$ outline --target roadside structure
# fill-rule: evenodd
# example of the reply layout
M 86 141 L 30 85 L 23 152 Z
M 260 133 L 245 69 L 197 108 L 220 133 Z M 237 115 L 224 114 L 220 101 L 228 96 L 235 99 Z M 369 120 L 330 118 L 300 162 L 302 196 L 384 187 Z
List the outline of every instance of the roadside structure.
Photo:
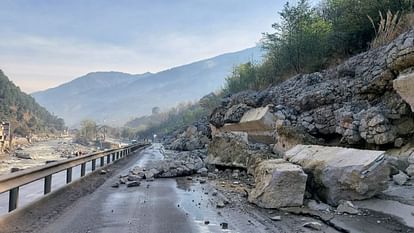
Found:
M 0 152 L 4 152 L 5 149 L 7 145 L 10 145 L 10 123 L 8 122 L 1 122 L 0 129 Z

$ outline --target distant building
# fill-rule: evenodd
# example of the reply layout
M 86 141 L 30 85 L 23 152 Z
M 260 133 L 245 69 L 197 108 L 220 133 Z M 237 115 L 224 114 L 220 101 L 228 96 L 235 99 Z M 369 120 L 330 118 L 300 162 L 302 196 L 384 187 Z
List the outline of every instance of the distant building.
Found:
M 10 139 L 10 123 L 8 122 L 1 122 L 0 127 L 0 150 L 2 153 L 7 143 Z

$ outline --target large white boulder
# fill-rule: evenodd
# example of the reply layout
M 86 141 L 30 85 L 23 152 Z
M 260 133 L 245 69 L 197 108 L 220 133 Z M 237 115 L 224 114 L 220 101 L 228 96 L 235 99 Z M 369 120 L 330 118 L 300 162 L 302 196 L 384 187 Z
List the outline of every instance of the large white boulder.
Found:
M 267 107 L 262 107 L 251 109 L 245 112 L 242 117 L 239 123 L 229 123 L 220 128 L 220 131 L 225 132 L 243 132 L 247 133 L 250 141 L 270 144 L 274 142 L 273 131 L 274 133 L 276 119 L 273 113 L 270 112 L 269 106 L 265 106 Z
M 411 74 L 402 75 L 393 81 L 393 87 L 402 98 L 411 106 L 411 109 L 414 113 L 414 73 L 409 73 Z
M 247 137 L 247 133 L 241 132 L 233 132 L 231 133 L 220 133 L 214 136 L 212 140 L 208 146 L 208 154 L 206 162 L 209 164 L 230 167 L 237 167 L 247 169 L 250 174 L 250 170 L 254 171 L 257 164 L 264 159 L 269 159 L 272 155 L 268 152 L 257 150 L 250 150 Z
M 359 200 L 369 198 L 386 189 L 388 184 L 389 174 L 389 169 L 385 161 L 384 151 L 362 150 L 337 147 L 331 147 L 312 145 L 298 145 L 285 153 L 285 158 L 290 162 L 301 165 L 306 173 L 312 178 L 310 184 L 309 191 L 317 194 L 320 198 L 333 205 L 337 205 L 340 200 Z
M 300 166 L 289 163 L 282 159 L 262 161 L 257 167 L 255 171 L 255 188 L 249 193 L 248 201 L 264 208 L 275 208 L 286 207 L 301 206 L 303 203 L 304 195 L 306 187 L 307 176 Z

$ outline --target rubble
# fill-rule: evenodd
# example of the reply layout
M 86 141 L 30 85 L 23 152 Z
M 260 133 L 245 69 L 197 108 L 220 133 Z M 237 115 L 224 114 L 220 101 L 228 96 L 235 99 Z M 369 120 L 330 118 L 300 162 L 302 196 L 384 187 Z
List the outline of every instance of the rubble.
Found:
M 222 166 L 239 168 L 248 169 L 249 173 L 253 173 L 256 166 L 263 160 L 269 159 L 275 156 L 270 153 L 271 152 L 260 150 L 255 150 L 251 149 L 248 142 L 246 133 L 236 133 L 220 133 L 214 136 L 208 147 L 208 156 L 206 162 L 209 164 Z
M 409 73 L 411 74 L 407 74 L 399 76 L 398 78 L 393 81 L 393 87 L 402 98 L 411 106 L 411 109 L 414 113 L 414 94 L 413 96 L 414 90 L 414 73 Z
M 204 177 L 207 177 L 208 175 L 208 169 L 204 167 L 200 169 L 197 171 L 197 174 L 199 174 Z
M 310 175 L 311 179 L 307 188 L 329 204 L 338 205 L 340 200 L 358 200 L 370 198 L 387 188 L 389 173 L 389 169 L 385 161 L 384 151 L 361 150 L 337 147 L 328 147 L 313 145 L 299 145 L 286 152 L 285 156 L 287 160 L 293 163 L 301 165 L 306 173 Z
M 218 201 L 216 205 L 217 208 L 224 208 L 225 207 L 225 203 L 222 201 Z
M 318 222 L 308 222 L 304 224 L 303 223 L 303 227 L 309 228 L 310 229 L 320 231 L 322 228 L 322 224 Z
M 220 223 L 220 225 L 222 228 L 223 229 L 228 229 L 228 223 L 224 222 Z
M 414 177 L 414 164 L 411 164 L 407 167 L 406 172 L 410 177 Z
M 326 204 L 322 202 L 318 202 L 312 199 L 311 199 L 307 201 L 307 207 L 312 210 L 319 211 L 331 212 L 332 208 L 331 206 Z
M 129 182 L 126 184 L 128 188 L 129 187 L 135 187 L 140 186 L 141 183 L 138 181 L 132 181 L 130 182 Z
M 270 217 L 271 220 L 274 221 L 281 221 L 281 216 L 274 216 Z
M 17 151 L 16 153 L 15 151 L 15 155 L 17 158 L 24 159 L 32 159 L 31 155 L 28 153 L 23 152 L 19 151 Z
M 314 141 L 321 145 L 329 143 L 336 145 L 342 144 L 354 146 L 373 147 L 373 145 L 386 145 L 399 147 L 414 134 L 414 118 L 412 113 L 413 101 L 413 71 L 408 69 L 414 66 L 414 57 L 413 42 L 414 28 L 397 38 L 388 45 L 362 53 L 347 60 L 338 66 L 318 72 L 307 74 L 299 74 L 279 84 L 260 91 L 246 91 L 225 97 L 210 117 L 209 122 L 216 127 L 218 132 L 227 131 L 239 131 L 248 132 L 249 137 L 254 136 L 255 131 L 272 133 L 270 129 L 272 124 L 263 124 L 258 128 L 249 128 L 248 122 L 243 119 L 250 112 L 259 112 L 268 107 L 269 119 L 274 118 L 271 122 L 276 128 L 273 141 L 266 143 L 273 144 L 278 144 L 281 134 L 284 141 Z M 238 123 L 234 121 L 239 118 L 234 118 L 231 124 L 225 124 L 225 116 L 242 106 L 247 106 L 253 108 L 246 111 Z M 291 131 L 304 132 L 300 134 L 293 134 L 291 139 L 278 132 L 280 128 L 287 128 Z M 264 134 L 270 139 L 271 134 Z M 284 145 L 289 149 L 290 145 Z M 284 143 L 280 143 L 282 148 Z
M 353 215 L 356 215 L 360 213 L 360 211 L 358 209 L 352 202 L 348 201 L 340 201 L 340 203 L 337 208 L 336 211 L 336 213 L 341 214 L 345 213 Z
M 407 181 L 409 178 L 406 174 L 400 171 L 400 172 L 392 177 L 393 181 L 397 184 L 400 185 L 404 185 Z
M 201 119 L 190 126 L 183 132 L 177 135 L 175 139 L 167 144 L 166 147 L 168 149 L 182 151 L 190 151 L 202 149 L 205 149 L 210 140 L 211 136 L 211 130 L 208 124 L 207 119 Z
M 255 188 L 250 193 L 248 197 L 248 201 L 264 208 L 278 208 L 283 207 L 302 206 L 305 192 L 307 177 L 300 166 L 289 163 L 281 159 L 269 160 L 261 162 L 257 167 L 255 173 Z

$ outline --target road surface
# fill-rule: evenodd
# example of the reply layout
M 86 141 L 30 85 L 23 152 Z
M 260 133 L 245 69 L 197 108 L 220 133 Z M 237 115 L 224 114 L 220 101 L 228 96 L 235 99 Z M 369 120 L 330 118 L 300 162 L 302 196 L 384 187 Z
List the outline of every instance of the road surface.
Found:
M 260 233 L 265 232 L 315 232 L 302 226 L 308 222 L 320 222 L 321 226 L 321 232 L 359 232 L 363 233 L 394 232 L 414 232 L 413 229 L 408 228 L 386 215 L 375 213 L 362 216 L 353 216 L 337 215 L 328 221 L 312 217 L 301 208 L 288 212 L 277 210 L 270 210 L 262 209 L 248 203 L 242 193 L 235 193 L 230 189 L 223 188 L 220 178 L 203 184 L 199 184 L 199 179 L 195 175 L 191 181 L 185 177 L 173 179 L 157 179 L 152 182 L 142 182 L 141 186 L 128 188 L 123 184 L 118 188 L 110 187 L 117 182 L 119 175 L 127 174 L 130 169 L 138 165 L 142 166 L 163 159 L 163 147 L 159 144 L 154 144 L 121 160 L 106 168 L 107 174 L 95 173 L 43 198 L 27 208 L 22 208 L 0 218 L 0 233 L 58 233 L 157 233 L 224 232 Z M 23 188 L 20 200 L 28 202 L 27 198 L 32 200 L 42 196 L 43 183 L 39 182 Z M 54 176 L 54 189 L 64 184 L 65 178 L 64 173 Z M 217 201 L 225 198 L 230 201 L 224 208 L 216 208 Z M 269 218 L 280 215 L 281 221 L 273 221 Z M 213 190 L 220 190 L 217 195 L 212 195 Z M 3 196 L 0 201 L 5 206 L 6 201 Z M 228 229 L 223 229 L 223 223 L 228 224 Z M 80 171 L 76 170 L 77 176 Z
M 172 179 L 157 179 L 153 182 L 142 182 L 140 187 L 130 187 L 122 186 L 118 188 L 112 188 L 111 185 L 118 181 L 119 175 L 126 174 L 129 169 L 137 165 L 143 165 L 163 158 L 161 145 L 154 145 L 141 152 L 139 156 L 107 181 L 91 194 L 83 197 L 75 202 L 54 220 L 47 224 L 43 229 L 35 231 L 41 233 L 115 233 L 164 233 L 175 232 L 179 233 L 200 232 L 241 232 L 245 233 L 252 232 L 298 232 L 294 229 L 302 228 L 300 232 L 311 232 L 307 229 L 301 227 L 302 221 L 295 222 L 294 218 L 284 217 L 288 223 L 275 224 L 267 217 L 260 216 L 253 212 L 227 208 L 219 209 L 214 204 L 212 195 L 208 193 L 210 186 L 206 184 L 199 184 L 196 180 L 190 181 L 184 178 Z M 325 232 L 337 232 L 324 225 Z M 228 223 L 228 229 L 222 229 L 222 223 Z

